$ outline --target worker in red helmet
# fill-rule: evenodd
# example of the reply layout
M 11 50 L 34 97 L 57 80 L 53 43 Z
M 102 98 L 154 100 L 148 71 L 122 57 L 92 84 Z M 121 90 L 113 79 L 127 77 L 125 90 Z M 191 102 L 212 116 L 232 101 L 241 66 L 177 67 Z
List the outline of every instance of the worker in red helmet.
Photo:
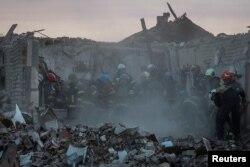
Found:
M 48 80 L 52 82 L 56 82 L 57 81 L 57 77 L 54 75 L 56 74 L 54 74 L 50 72 L 50 73 L 47 74 L 47 76 Z
M 239 137 L 240 133 L 240 122 L 241 118 L 240 111 L 240 103 L 241 99 L 234 86 L 233 87 L 234 81 L 234 74 L 228 71 L 226 71 L 221 75 L 221 79 L 224 83 L 217 89 L 216 90 L 212 97 L 212 99 L 217 107 L 218 107 L 218 111 L 216 117 L 216 131 L 217 137 L 220 141 L 225 139 L 224 126 L 228 122 L 231 128 L 231 129 L 229 134 L 233 134 L 230 136 L 234 138 L 232 139 L 236 139 Z M 230 116 L 231 114 L 231 118 L 230 120 Z
M 49 105 L 53 107 L 55 105 L 55 101 L 57 96 L 59 92 L 58 84 L 57 80 L 58 81 L 57 77 L 54 73 L 49 71 L 46 75 L 45 73 L 44 76 L 43 80 L 39 83 L 40 99 L 40 105 Z

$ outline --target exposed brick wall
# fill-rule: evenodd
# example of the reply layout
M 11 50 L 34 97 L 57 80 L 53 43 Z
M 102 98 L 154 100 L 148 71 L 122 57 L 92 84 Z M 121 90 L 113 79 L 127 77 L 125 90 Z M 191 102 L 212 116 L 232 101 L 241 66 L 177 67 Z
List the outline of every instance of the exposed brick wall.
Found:
M 195 62 L 195 57 L 196 59 L 196 63 L 205 66 L 207 61 L 212 67 L 214 59 L 214 56 L 217 50 L 223 47 L 225 51 L 221 58 L 221 62 L 220 65 L 223 65 L 228 66 L 232 64 L 234 59 L 243 60 L 244 56 L 243 52 L 247 46 L 247 42 L 250 41 L 250 34 L 240 34 L 242 35 L 238 35 L 223 37 L 218 37 L 211 39 L 194 41 L 184 44 L 184 46 L 178 46 L 178 53 L 180 60 L 180 65 L 190 64 L 194 64 Z
M 11 99 L 11 106 L 13 110 L 14 108 L 16 103 L 21 109 L 23 109 L 23 105 L 25 101 L 25 74 L 24 69 L 26 58 L 26 51 L 27 41 L 23 39 L 18 39 L 18 37 L 14 37 L 16 38 L 12 40 L 11 45 L 8 46 L 4 48 L 5 54 L 5 58 L 6 62 L 5 63 L 6 83 L 6 90 L 10 93 Z
M 91 72 L 96 64 L 96 73 L 95 77 L 102 73 L 108 73 L 112 78 L 115 74 L 118 63 L 123 63 L 127 65 L 128 72 L 132 74 L 136 80 L 140 80 L 141 68 L 149 63 L 149 60 L 147 54 L 147 50 L 142 48 L 136 48 L 120 46 L 116 44 L 99 44 L 98 46 L 94 45 L 84 44 L 80 45 L 76 45 L 71 43 L 65 43 L 61 44 L 57 44 L 48 46 L 41 49 L 42 56 L 43 56 L 49 68 L 56 72 L 62 79 L 67 80 L 68 75 L 73 72 L 76 63 L 82 61 L 87 62 L 90 68 Z M 78 73 L 79 79 L 90 73 L 86 72 L 84 73 Z
M 213 39 L 208 40 L 202 40 L 192 41 L 188 43 L 184 44 L 184 46 L 177 46 L 178 53 L 180 66 L 187 64 L 198 64 L 202 66 L 204 71 L 208 66 L 216 69 L 218 76 L 225 70 L 232 70 L 235 66 L 238 72 L 244 75 L 245 71 L 245 64 L 248 59 L 244 53 L 246 50 L 248 41 L 250 41 L 250 34 L 240 34 L 236 35 L 224 37 L 217 37 Z M 216 52 L 220 50 L 222 47 L 224 51 L 222 51 L 220 62 L 217 66 L 213 64 Z M 244 84 L 244 76 L 241 80 L 242 84 Z

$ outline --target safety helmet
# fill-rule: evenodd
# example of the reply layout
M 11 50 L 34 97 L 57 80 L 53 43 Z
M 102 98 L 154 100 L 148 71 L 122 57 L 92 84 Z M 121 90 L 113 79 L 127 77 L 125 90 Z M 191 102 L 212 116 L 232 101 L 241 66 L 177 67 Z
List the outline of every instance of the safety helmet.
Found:
M 228 71 L 224 71 L 221 76 L 221 79 L 224 80 L 233 80 L 234 76 L 234 74 L 233 73 Z
M 48 80 L 52 82 L 56 82 L 57 80 L 56 76 L 54 75 L 56 74 L 54 74 L 50 72 L 50 73 L 47 74 L 47 76 Z
M 119 64 L 117 67 L 118 70 L 125 69 L 127 67 L 123 64 Z
M 215 70 L 211 68 L 207 69 L 205 74 L 206 76 L 210 76 L 211 78 L 211 76 L 215 76 Z
M 149 64 L 147 67 L 148 70 L 155 69 L 157 67 L 153 64 Z
M 109 76 L 105 74 L 101 74 L 98 78 L 98 80 L 103 81 L 104 82 L 109 80 Z
M 150 77 L 150 73 L 146 71 L 142 73 L 141 76 L 142 78 L 146 78 L 146 79 Z

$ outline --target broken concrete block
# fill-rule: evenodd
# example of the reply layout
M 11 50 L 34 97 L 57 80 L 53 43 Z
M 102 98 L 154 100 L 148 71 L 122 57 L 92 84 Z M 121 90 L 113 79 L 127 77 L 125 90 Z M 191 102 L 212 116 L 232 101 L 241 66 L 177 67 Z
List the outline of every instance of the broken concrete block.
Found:
M 118 151 L 118 155 L 119 161 L 118 159 L 119 163 L 123 163 L 126 159 L 128 154 L 127 153 L 124 149 L 123 151 Z
M 21 167 L 24 166 L 30 166 L 32 163 L 32 157 L 34 153 L 32 152 L 29 153 L 24 155 L 20 155 L 20 165 Z
M 195 150 L 185 150 L 187 151 L 183 151 L 182 154 L 184 156 L 196 156 L 196 154 Z
M 107 141 L 106 136 L 104 135 L 100 137 L 101 141 L 103 142 Z
M 207 151 L 212 151 L 212 150 L 211 146 L 210 141 L 205 138 L 203 138 L 203 142 L 205 146 Z
M 116 152 L 113 148 L 109 148 L 108 151 L 110 154 L 115 154 Z
M 114 134 L 115 133 L 117 135 L 121 134 L 122 132 L 126 130 L 127 129 L 123 126 L 120 125 L 120 124 L 116 127 L 115 128 Z
M 88 147 L 82 147 L 84 148 L 79 147 L 75 147 L 71 145 L 70 145 L 66 153 L 66 154 L 68 157 L 71 156 L 76 153 L 77 156 L 79 156 L 77 157 L 82 156 L 82 161 L 84 164 L 86 156 Z
M 160 144 L 165 148 L 173 147 L 174 145 L 172 141 L 165 141 Z
M 160 164 L 159 167 L 171 167 L 169 163 L 163 162 L 165 163 Z
M 29 138 L 30 137 L 26 136 L 23 138 L 23 143 L 26 148 L 29 149 L 33 148 L 34 145 L 33 144 Z

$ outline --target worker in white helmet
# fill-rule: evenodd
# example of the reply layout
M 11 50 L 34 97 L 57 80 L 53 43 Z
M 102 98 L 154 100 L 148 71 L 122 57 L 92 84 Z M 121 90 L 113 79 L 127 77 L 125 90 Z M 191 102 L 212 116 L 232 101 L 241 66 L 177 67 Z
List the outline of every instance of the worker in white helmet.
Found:
M 134 97 L 135 94 L 136 84 L 132 76 L 127 72 L 126 67 L 124 64 L 119 64 L 117 67 L 117 72 L 115 77 L 113 81 L 113 84 L 115 88 L 116 92 L 116 99 L 120 102 L 131 97 Z

